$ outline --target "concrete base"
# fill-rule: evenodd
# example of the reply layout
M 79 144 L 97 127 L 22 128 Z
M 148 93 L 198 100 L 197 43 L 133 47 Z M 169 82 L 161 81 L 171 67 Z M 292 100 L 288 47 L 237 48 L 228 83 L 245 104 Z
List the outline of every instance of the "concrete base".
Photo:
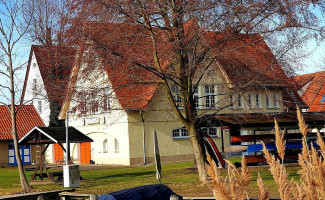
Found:
M 66 165 L 64 166 L 63 167 L 63 173 L 64 187 L 80 187 L 80 174 L 79 165 Z

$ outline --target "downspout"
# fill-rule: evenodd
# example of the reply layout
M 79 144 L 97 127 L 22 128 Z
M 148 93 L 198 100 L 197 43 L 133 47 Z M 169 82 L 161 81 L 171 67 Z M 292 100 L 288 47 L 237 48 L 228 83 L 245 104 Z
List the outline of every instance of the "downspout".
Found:
M 142 122 L 143 136 L 143 154 L 144 152 L 143 156 L 144 160 L 144 166 L 147 162 L 146 161 L 146 151 L 145 136 L 145 131 L 144 120 L 142 111 L 140 109 L 140 115 Z

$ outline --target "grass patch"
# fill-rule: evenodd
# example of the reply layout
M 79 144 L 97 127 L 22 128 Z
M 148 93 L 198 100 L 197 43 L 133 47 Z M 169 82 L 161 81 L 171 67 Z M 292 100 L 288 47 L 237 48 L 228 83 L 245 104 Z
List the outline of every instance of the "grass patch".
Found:
M 82 170 L 81 175 L 85 180 L 81 181 L 81 187 L 76 189 L 78 193 L 88 193 L 103 194 L 123 189 L 142 185 L 159 183 L 155 176 L 155 165 L 148 165 L 148 166 L 101 169 L 96 169 L 96 167 L 88 170 Z M 183 196 L 213 196 L 210 188 L 201 184 L 198 179 L 197 170 L 192 169 L 193 163 L 191 162 L 184 162 L 180 163 L 173 163 L 163 164 L 162 169 L 162 183 L 167 185 L 175 192 Z M 7 168 L 0 168 L 0 195 L 5 195 L 19 193 L 21 188 L 18 173 L 18 169 L 15 167 L 9 167 Z M 252 181 L 249 187 L 250 196 L 258 196 L 256 187 L 257 172 L 259 171 L 266 185 L 271 192 L 271 196 L 278 196 L 277 188 L 267 166 L 259 166 L 255 167 L 249 167 L 252 173 Z M 51 190 L 58 190 L 63 189 L 63 185 L 55 184 L 44 184 L 40 185 L 34 185 L 35 190 L 40 190 L 44 191 Z M 299 176 L 297 175 L 298 167 L 296 166 L 288 166 L 286 171 L 290 174 L 290 178 L 297 180 Z M 227 170 L 222 168 L 222 176 L 226 176 Z

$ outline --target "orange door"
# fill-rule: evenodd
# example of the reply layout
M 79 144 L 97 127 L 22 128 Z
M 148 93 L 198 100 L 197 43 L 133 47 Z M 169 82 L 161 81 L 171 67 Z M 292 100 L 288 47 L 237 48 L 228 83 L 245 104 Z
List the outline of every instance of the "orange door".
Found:
M 64 152 L 60 145 L 58 144 L 54 144 L 53 146 L 54 158 L 54 162 L 56 163 L 60 163 L 60 164 L 64 162 Z
M 79 163 L 82 164 L 90 164 L 91 156 L 91 143 L 89 142 L 83 142 L 85 143 L 80 143 L 79 148 L 80 148 L 79 151 L 80 152 L 79 155 Z

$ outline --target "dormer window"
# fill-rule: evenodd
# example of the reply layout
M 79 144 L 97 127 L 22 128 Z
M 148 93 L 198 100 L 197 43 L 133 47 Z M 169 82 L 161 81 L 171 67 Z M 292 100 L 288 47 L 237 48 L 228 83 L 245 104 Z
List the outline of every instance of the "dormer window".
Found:
M 266 107 L 269 108 L 270 108 L 270 101 L 268 93 L 266 96 Z
M 273 92 L 272 97 L 273 102 L 273 106 L 274 108 L 278 108 L 279 106 L 277 95 L 277 93 L 275 92 Z
M 248 108 L 252 108 L 253 106 L 252 100 L 252 96 L 249 92 L 247 95 Z
M 260 104 L 260 97 L 258 93 L 256 93 L 255 96 L 255 106 L 256 108 L 260 108 L 261 107 Z
M 242 103 L 241 94 L 238 94 L 237 97 L 238 98 L 237 102 L 238 108 L 242 108 L 243 107 Z
M 233 95 L 230 95 L 229 98 L 229 105 L 230 103 L 229 107 L 231 108 L 234 108 L 234 100 Z

